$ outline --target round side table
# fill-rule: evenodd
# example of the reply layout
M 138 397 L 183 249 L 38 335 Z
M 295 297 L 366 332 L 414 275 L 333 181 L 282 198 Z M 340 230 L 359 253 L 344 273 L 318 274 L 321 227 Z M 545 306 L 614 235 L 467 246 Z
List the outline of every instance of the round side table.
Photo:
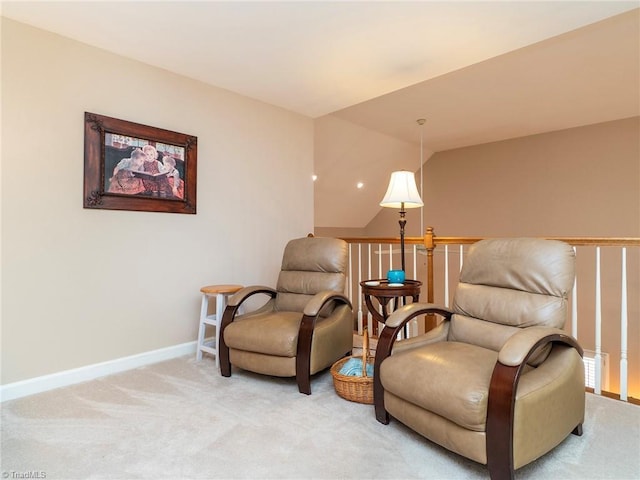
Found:
M 421 281 L 413 280 L 406 280 L 401 284 L 391 284 L 385 279 L 379 279 L 377 280 L 368 280 L 360 282 L 366 306 L 373 318 L 373 335 L 377 337 L 378 331 L 377 326 L 378 322 L 385 323 L 390 313 L 388 305 L 392 299 L 394 302 L 394 311 L 399 305 L 399 301 L 402 305 L 406 304 L 406 298 L 411 297 L 413 302 L 418 302 L 422 283 Z M 378 301 L 379 308 L 373 305 L 372 297 Z

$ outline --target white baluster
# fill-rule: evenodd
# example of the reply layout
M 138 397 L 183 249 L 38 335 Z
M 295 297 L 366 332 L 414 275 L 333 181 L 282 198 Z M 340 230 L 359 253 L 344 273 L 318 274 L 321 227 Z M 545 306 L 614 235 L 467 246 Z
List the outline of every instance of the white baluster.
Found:
M 353 291 L 353 280 L 352 249 L 353 244 L 349 243 L 348 246 L 348 267 L 349 277 L 347 280 L 348 298 L 351 299 L 353 305 L 354 300 Z M 357 324 L 358 334 L 362 334 L 362 325 L 361 320 L 362 316 L 361 305 L 360 301 L 358 299 L 357 305 L 358 309 L 357 314 Z M 358 284 L 358 292 L 360 292 L 360 288 Z
M 362 254 L 361 250 L 362 244 L 358 242 L 358 258 L 359 262 L 358 269 L 358 334 L 361 335 L 363 334 L 363 321 L 362 298 L 362 287 L 359 285 L 362 280 Z
M 444 254 L 444 302 L 446 307 L 450 306 L 449 305 L 449 284 L 448 249 L 448 245 L 445 245 Z
M 578 337 L 578 325 L 577 304 L 578 306 L 577 299 L 577 274 L 574 278 L 574 282 L 572 292 L 572 300 L 571 319 L 571 323 L 572 327 L 571 328 L 572 336 L 577 339 Z M 577 257 L 577 250 L 574 245 L 573 249 Z
M 417 245 L 413 244 L 413 271 L 414 273 L 413 278 L 416 279 L 418 278 L 417 271 Z M 418 321 L 415 317 L 411 322 L 409 336 L 418 336 Z
M 601 323 L 602 319 L 601 306 L 601 285 L 600 262 L 600 248 L 599 245 L 596 249 L 596 280 L 595 303 L 595 352 L 594 356 L 595 368 L 595 380 L 594 393 L 600 395 L 601 393 L 602 372 L 601 347 Z
M 379 244 L 378 247 L 378 272 L 378 278 L 383 278 L 382 275 L 382 244 Z
M 461 243 L 459 253 L 459 260 L 460 272 L 462 269 L 463 264 L 463 260 L 464 254 L 463 256 L 464 247 Z
M 348 245 L 348 276 L 346 286 L 347 284 L 347 289 L 348 293 L 347 294 L 348 298 L 353 299 L 352 290 L 352 245 L 350 242 Z
M 621 347 L 620 370 L 620 399 L 627 402 L 627 384 L 628 380 L 627 365 L 627 328 L 628 324 L 627 299 L 627 282 L 626 259 L 626 248 L 622 247 L 622 256 L 621 291 Z
M 369 261 L 368 268 L 368 278 L 371 279 L 372 277 L 372 271 L 371 267 L 372 261 L 372 250 L 371 252 L 372 245 L 370 242 L 368 245 L 368 257 Z M 371 332 L 372 318 L 371 314 L 372 313 L 367 310 L 367 320 L 368 332 Z

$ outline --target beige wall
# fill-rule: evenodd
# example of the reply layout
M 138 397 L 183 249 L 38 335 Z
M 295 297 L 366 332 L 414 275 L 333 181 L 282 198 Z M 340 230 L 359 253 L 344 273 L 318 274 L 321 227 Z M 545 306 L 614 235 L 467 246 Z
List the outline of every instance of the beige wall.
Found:
M 424 165 L 424 225 L 434 227 L 440 235 L 469 236 L 532 235 L 583 236 L 640 236 L 640 118 L 627 119 L 440 152 L 433 155 Z M 389 209 L 382 209 L 366 228 L 367 236 L 397 235 L 397 213 Z M 407 230 L 409 235 L 419 235 L 419 210 L 408 210 Z
M 2 18 L 2 320 L 2 385 L 17 381 L 196 340 L 201 286 L 218 283 L 272 283 L 279 269 L 282 250 L 288 238 L 305 235 L 313 229 L 313 200 L 311 182 L 313 159 L 313 123 L 311 119 Z M 83 159 L 83 113 L 87 111 L 198 136 L 197 215 L 82 209 Z
M 351 228 L 329 227 L 315 227 L 314 232 L 315 236 L 334 237 L 344 238 L 353 237 L 360 237 L 367 236 L 367 231 L 363 228 Z
M 314 120 L 314 169 L 319 179 L 314 183 L 315 202 L 314 206 L 315 226 L 321 228 L 341 228 L 345 229 L 364 228 L 379 209 L 379 205 L 388 186 L 390 172 L 398 170 L 417 170 L 420 165 L 420 154 L 419 145 L 401 140 L 363 127 L 341 119 L 333 115 L 327 115 Z M 356 184 L 361 180 L 364 184 L 364 188 L 356 190 Z M 424 158 L 428 158 L 429 153 L 425 152 Z
M 567 236 L 640 237 L 640 118 L 635 117 L 616 121 L 440 152 L 433 155 L 424 166 L 424 226 L 434 226 L 436 234 L 444 236 Z M 612 248 L 603 248 L 601 254 L 602 284 L 602 349 L 611 355 L 611 390 L 617 389 L 620 351 L 620 250 Z M 628 322 L 630 394 L 640 399 L 640 255 L 637 248 L 628 250 Z M 578 269 L 579 339 L 584 347 L 593 350 L 595 346 L 595 248 L 583 248 L 578 251 Z M 397 212 L 382 208 L 365 230 L 365 236 L 398 236 Z M 409 235 L 418 236 L 419 210 L 410 210 L 407 214 Z M 436 290 L 436 301 L 442 302 L 442 288 Z M 457 259 L 454 251 L 452 270 L 457 271 Z M 442 265 L 442 258 L 436 255 L 436 265 Z M 451 289 L 455 286 L 456 278 L 451 278 Z
M 640 236 L 640 118 L 633 118 L 437 153 L 425 164 L 425 225 L 433 225 L 442 235 L 544 235 L 573 236 Z

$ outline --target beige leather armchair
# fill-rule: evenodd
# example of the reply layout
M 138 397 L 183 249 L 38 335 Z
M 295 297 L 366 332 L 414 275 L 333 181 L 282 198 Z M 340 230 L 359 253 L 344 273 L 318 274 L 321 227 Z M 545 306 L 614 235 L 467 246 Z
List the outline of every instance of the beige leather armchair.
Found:
M 451 309 L 418 303 L 404 306 L 390 316 L 378 342 L 375 361 L 374 398 L 376 418 L 386 425 L 391 416 L 437 444 L 477 462 L 487 465 L 492 480 L 513 478 L 515 470 L 538 458 L 556 446 L 571 433 L 581 435 L 585 402 L 584 371 L 581 348 L 576 340 L 563 331 L 567 310 L 567 299 L 574 282 L 575 254 L 569 245 L 557 241 L 534 239 L 492 239 L 478 242 L 468 249 Z M 436 328 L 424 335 L 396 342 L 397 335 L 408 321 L 424 314 L 435 314 L 445 318 Z
M 285 247 L 281 269 L 275 289 L 267 286 L 252 286 L 243 288 L 230 298 L 222 318 L 220 341 L 220 362 L 221 374 L 226 377 L 231 376 L 231 365 L 257 373 L 281 377 L 296 377 L 299 391 L 306 394 L 311 394 L 310 376 L 329 367 L 336 361 L 352 351 L 353 339 L 353 310 L 350 302 L 344 295 L 348 253 L 346 241 L 332 238 L 307 237 L 290 241 Z M 257 294 L 263 294 L 270 297 L 265 305 L 251 312 L 239 315 L 239 308 L 250 298 Z

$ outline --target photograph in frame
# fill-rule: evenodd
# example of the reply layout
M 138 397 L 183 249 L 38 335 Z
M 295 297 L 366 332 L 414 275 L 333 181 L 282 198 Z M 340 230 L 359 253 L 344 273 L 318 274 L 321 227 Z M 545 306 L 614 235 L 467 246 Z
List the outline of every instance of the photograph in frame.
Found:
M 86 112 L 85 117 L 85 155 L 84 208 L 148 211 L 174 213 L 196 213 L 197 138 L 193 136 Z

